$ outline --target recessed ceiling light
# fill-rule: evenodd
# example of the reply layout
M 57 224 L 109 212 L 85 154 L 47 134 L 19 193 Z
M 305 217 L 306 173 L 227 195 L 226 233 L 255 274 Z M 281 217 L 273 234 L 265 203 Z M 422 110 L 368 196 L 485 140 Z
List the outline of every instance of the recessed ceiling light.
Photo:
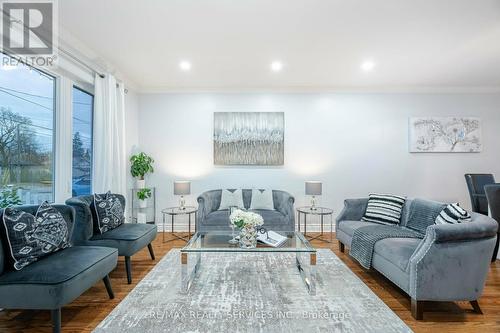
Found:
M 181 61 L 179 64 L 180 69 L 184 71 L 188 71 L 190 70 L 192 66 L 190 62 L 186 61 Z
M 281 71 L 283 67 L 283 64 L 279 61 L 275 61 L 273 62 L 272 62 L 270 67 L 272 71 L 277 72 Z
M 375 63 L 374 62 L 369 60 L 370 61 L 364 61 L 361 65 L 361 69 L 368 72 L 368 71 L 372 71 L 375 67 Z

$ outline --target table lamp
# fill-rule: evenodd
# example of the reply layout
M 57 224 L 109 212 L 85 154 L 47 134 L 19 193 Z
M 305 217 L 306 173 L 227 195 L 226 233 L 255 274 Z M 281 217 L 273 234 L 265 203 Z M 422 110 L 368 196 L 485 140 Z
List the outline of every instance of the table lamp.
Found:
M 316 206 L 315 197 L 317 195 L 321 195 L 322 193 L 322 183 L 318 181 L 306 181 L 305 184 L 305 193 L 306 195 L 310 195 L 312 196 L 311 201 L 311 210 L 317 210 Z
M 185 210 L 185 202 L 184 195 L 189 195 L 190 193 L 190 185 L 191 185 L 190 181 L 174 181 L 174 195 L 180 195 L 179 203 L 179 207 L 181 210 Z

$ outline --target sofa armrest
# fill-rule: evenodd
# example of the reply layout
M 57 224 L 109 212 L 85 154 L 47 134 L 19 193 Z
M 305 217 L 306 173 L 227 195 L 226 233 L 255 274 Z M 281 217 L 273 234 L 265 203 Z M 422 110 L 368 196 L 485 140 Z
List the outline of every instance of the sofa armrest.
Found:
M 198 204 L 198 210 L 196 218 L 196 224 L 199 225 L 205 220 L 206 216 L 212 212 L 217 210 L 217 207 L 215 207 L 216 202 L 215 201 L 213 196 L 214 196 L 213 191 L 207 191 L 209 192 L 205 192 L 198 196 L 197 200 Z
M 338 226 L 341 221 L 349 220 L 360 221 L 363 216 L 366 210 L 368 202 L 368 198 L 360 198 L 356 199 L 348 199 L 344 200 L 344 208 L 339 214 L 336 219 L 336 230 L 338 230 Z
M 291 228 L 291 230 L 295 230 L 295 217 L 294 204 L 295 200 L 293 196 L 289 193 L 285 191 L 277 190 L 273 190 L 273 194 L 274 208 L 285 216 Z
M 485 216 L 475 216 L 472 221 L 458 224 L 432 225 L 427 228 L 425 237 L 412 255 L 409 262 L 410 280 L 409 288 L 411 297 L 418 300 L 450 301 L 464 301 L 477 300 L 482 294 L 488 271 L 492 253 L 496 243 L 496 234 L 497 226 L 495 221 Z

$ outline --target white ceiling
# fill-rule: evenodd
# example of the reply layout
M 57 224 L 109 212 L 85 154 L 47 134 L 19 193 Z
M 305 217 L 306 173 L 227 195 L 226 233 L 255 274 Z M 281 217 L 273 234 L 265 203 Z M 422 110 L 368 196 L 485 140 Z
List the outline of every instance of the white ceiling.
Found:
M 500 0 L 251 0 L 213 0 L 207 1 L 185 0 L 59 0 L 60 14 L 59 18 L 62 28 L 78 39 L 137 85 L 141 91 L 208 90 L 325 90 L 445 89 L 454 88 L 479 89 L 500 87 Z M 368 73 L 361 70 L 360 65 L 365 59 L 376 62 L 376 68 Z M 275 60 L 283 61 L 284 67 L 280 73 L 271 72 L 268 65 Z M 193 64 L 190 72 L 182 72 L 178 66 L 180 60 L 188 60 Z

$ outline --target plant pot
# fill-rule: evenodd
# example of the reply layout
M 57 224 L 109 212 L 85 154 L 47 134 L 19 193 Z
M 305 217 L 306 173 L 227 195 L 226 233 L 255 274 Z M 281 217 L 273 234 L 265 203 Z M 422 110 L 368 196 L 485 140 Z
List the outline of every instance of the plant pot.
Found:
M 136 187 L 137 189 L 141 189 L 145 188 L 145 181 L 144 179 L 140 180 L 142 179 L 137 179 L 136 182 Z
M 143 200 L 139 199 L 138 202 L 139 200 L 139 208 L 146 208 L 147 206 L 147 199 Z
M 257 244 L 257 231 L 255 227 L 253 226 L 244 226 L 240 231 L 240 236 L 239 243 L 241 248 L 255 248 Z
M 143 224 L 147 223 L 147 214 L 145 213 L 139 213 L 141 212 L 137 213 L 137 223 L 143 223 Z

